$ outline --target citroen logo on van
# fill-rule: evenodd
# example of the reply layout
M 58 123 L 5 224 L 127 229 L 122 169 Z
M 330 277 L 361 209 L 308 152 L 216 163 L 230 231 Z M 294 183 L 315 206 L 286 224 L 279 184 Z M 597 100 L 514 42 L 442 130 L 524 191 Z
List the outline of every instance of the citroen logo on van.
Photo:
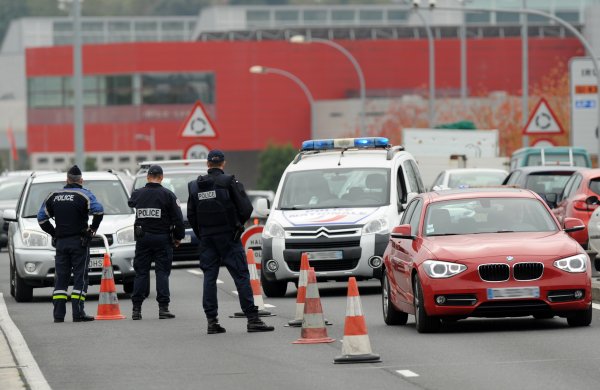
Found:
M 510 262 L 510 261 L 514 260 L 514 257 L 512 256 L 508 256 L 507 255 L 506 260 Z

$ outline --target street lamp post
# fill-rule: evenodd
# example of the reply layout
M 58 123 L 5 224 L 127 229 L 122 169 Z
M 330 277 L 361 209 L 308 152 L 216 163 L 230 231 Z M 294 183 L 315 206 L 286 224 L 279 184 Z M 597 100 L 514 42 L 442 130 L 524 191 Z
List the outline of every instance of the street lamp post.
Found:
M 528 15 L 523 13 L 520 16 L 522 25 L 521 28 L 522 54 L 522 121 L 523 129 L 527 125 L 529 110 L 528 104 L 529 84 L 529 76 L 528 45 Z M 528 146 L 529 140 L 527 135 L 522 135 L 522 146 L 524 147 Z M 523 4 L 523 9 L 527 9 L 527 0 L 522 0 Z
M 424 16 L 419 11 L 418 7 L 414 7 L 414 13 L 418 16 L 425 26 L 428 38 L 429 52 L 429 113 L 428 117 L 429 123 L 429 127 L 432 128 L 435 122 L 435 103 L 436 99 L 435 84 L 435 44 L 430 24 Z
M 291 80 L 297 84 L 301 88 L 309 102 L 310 108 L 310 120 L 311 138 L 314 138 L 314 133 L 316 129 L 315 114 L 315 110 L 314 99 L 312 94 L 304 82 L 293 74 L 287 71 L 278 68 L 266 67 L 258 65 L 254 65 L 249 68 L 249 72 L 255 74 L 276 74 L 287 78 Z
M 363 72 L 357 60 L 346 48 L 335 42 L 330 40 L 318 38 L 311 38 L 309 39 L 302 35 L 295 35 L 290 38 L 290 42 L 299 44 L 308 43 L 319 43 L 327 45 L 336 49 L 345 55 L 352 64 L 355 69 L 359 80 L 361 109 L 360 114 L 360 133 L 362 137 L 366 135 L 366 92 L 365 80 Z
M 600 127 L 600 64 L 595 51 L 589 42 L 574 26 L 562 19 L 552 14 L 543 11 L 523 8 L 521 9 L 502 9 L 501 12 L 517 14 L 528 14 L 542 16 L 552 20 L 561 25 L 571 32 L 572 34 L 578 38 L 589 54 L 593 63 L 594 69 L 597 76 L 597 98 L 599 103 L 597 110 L 597 127 Z M 469 8 L 469 12 L 499 12 L 500 10 L 493 8 L 479 8 Z M 464 12 L 463 7 L 440 6 L 435 8 L 440 10 Z M 598 157 L 600 162 L 600 136 L 598 136 Z M 592 131 L 596 132 L 596 127 Z

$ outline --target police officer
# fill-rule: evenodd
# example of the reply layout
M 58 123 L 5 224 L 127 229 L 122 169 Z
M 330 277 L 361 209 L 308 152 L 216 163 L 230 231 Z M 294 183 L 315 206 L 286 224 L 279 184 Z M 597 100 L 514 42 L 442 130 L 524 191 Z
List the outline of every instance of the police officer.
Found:
M 249 219 L 253 209 L 241 183 L 233 176 L 224 174 L 225 156 L 220 150 L 211 150 L 208 155 L 208 174 L 188 183 L 189 196 L 187 206 L 187 217 L 196 235 L 200 240 L 200 267 L 204 273 L 203 296 L 203 306 L 208 322 L 208 334 L 224 333 L 226 330 L 218 322 L 218 307 L 216 283 L 221 262 L 225 265 L 234 280 L 239 297 L 240 305 L 248 320 L 247 332 L 258 332 L 273 331 L 274 327 L 268 326 L 259 318 L 258 309 L 254 304 L 247 262 L 240 238 L 244 223 Z
M 84 322 L 93 321 L 95 317 L 86 315 L 84 308 L 84 303 L 87 291 L 88 283 L 89 240 L 96 232 L 103 218 L 103 208 L 90 191 L 82 187 L 83 181 L 81 170 L 75 165 L 67 171 L 67 183 L 62 190 L 51 192 L 42 205 L 37 216 L 40 227 L 52 237 L 56 247 L 55 266 L 55 283 L 53 295 L 53 309 L 54 322 L 63 323 L 66 312 L 67 291 L 71 274 L 73 274 L 73 288 L 71 294 L 73 322 Z M 92 224 L 88 227 L 88 214 L 93 215 Z M 55 219 L 55 228 L 50 221 L 51 217 Z
M 136 208 L 135 232 L 136 246 L 134 261 L 135 277 L 132 298 L 133 307 L 132 320 L 142 320 L 141 307 L 145 297 L 149 283 L 149 273 L 152 260 L 155 264 L 157 300 L 159 307 L 159 319 L 170 319 L 176 316 L 169 311 L 170 296 L 169 279 L 172 265 L 173 251 L 173 245 L 178 246 L 185 233 L 182 214 L 179 201 L 174 193 L 161 185 L 163 178 L 163 169 L 158 165 L 151 165 L 147 173 L 147 184 L 133 192 L 128 202 L 129 206 Z

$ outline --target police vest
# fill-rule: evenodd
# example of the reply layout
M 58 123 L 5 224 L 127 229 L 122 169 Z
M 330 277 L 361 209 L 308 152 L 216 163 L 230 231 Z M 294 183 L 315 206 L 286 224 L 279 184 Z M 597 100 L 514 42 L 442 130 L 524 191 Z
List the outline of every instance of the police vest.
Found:
M 198 225 L 201 229 L 208 232 L 213 231 L 218 231 L 237 230 L 239 223 L 236 214 L 236 209 L 229 192 L 229 189 L 232 183 L 233 176 L 223 174 L 217 176 L 207 175 L 202 177 L 196 181 L 197 189 L 197 193 L 191 196 L 196 196 L 196 210 Z

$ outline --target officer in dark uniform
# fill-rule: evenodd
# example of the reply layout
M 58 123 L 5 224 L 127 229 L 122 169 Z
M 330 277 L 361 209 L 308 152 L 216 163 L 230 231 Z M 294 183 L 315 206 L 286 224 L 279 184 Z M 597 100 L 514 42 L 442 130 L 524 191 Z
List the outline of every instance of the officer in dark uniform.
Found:
M 95 317 L 86 315 L 84 305 L 88 283 L 89 241 L 96 232 L 103 218 L 103 208 L 90 191 L 82 187 L 83 182 L 81 170 L 75 165 L 67 172 L 67 184 L 63 189 L 50 193 L 42 205 L 37 216 L 40 227 L 52 237 L 56 247 L 55 266 L 55 286 L 53 294 L 53 309 L 54 322 L 64 322 L 66 311 L 67 291 L 71 274 L 73 274 L 73 287 L 70 298 L 72 302 L 73 322 L 84 322 L 93 321 Z M 92 224 L 88 227 L 88 214 L 93 215 Z M 56 228 L 50 222 L 51 217 L 55 219 Z
M 135 232 L 136 244 L 134 263 L 135 275 L 132 298 L 133 308 L 132 320 L 142 320 L 141 307 L 147 292 L 151 262 L 155 262 L 157 301 L 159 305 L 159 319 L 166 319 L 175 318 L 175 315 L 169 312 L 170 295 L 169 286 L 169 278 L 172 266 L 173 250 L 173 245 L 178 246 L 185 233 L 182 214 L 179 201 L 174 193 L 161 185 L 163 178 L 163 169 L 157 165 L 153 165 L 148 169 L 147 178 L 147 184 L 133 192 L 128 202 L 129 206 L 136 208 Z
M 225 265 L 235 282 L 241 307 L 248 319 L 247 332 L 273 331 L 274 327 L 268 326 L 259 318 L 258 309 L 254 304 L 247 262 L 240 238 L 244 224 L 250 217 L 253 209 L 242 184 L 236 180 L 234 176 L 224 174 L 225 156 L 220 150 L 213 150 L 208 155 L 208 174 L 190 182 L 188 186 L 189 196 L 187 206 L 187 217 L 196 235 L 200 240 L 200 268 L 204 271 L 203 306 L 208 322 L 208 334 L 224 333 L 226 330 L 218 323 L 217 279 L 221 262 Z

